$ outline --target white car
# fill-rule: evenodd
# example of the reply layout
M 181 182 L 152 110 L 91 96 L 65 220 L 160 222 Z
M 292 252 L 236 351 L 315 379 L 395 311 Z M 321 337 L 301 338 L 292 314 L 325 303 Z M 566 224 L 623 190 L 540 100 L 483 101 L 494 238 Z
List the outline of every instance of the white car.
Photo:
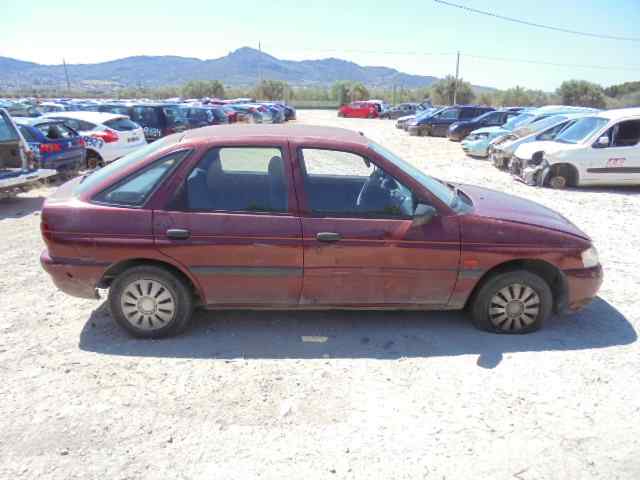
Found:
M 522 145 L 515 151 L 515 155 L 525 166 L 519 176 L 522 180 L 531 185 L 549 186 L 553 188 L 564 188 L 568 186 L 613 185 L 640 185 L 640 108 L 626 108 L 606 111 L 585 116 L 563 131 L 552 141 L 538 142 Z
M 117 114 L 101 112 L 79 111 L 75 112 L 58 112 L 45 115 L 46 117 L 62 120 L 66 125 L 84 136 L 87 152 L 87 168 L 93 168 L 107 164 L 139 148 L 147 143 L 142 126 L 130 120 L 128 116 Z

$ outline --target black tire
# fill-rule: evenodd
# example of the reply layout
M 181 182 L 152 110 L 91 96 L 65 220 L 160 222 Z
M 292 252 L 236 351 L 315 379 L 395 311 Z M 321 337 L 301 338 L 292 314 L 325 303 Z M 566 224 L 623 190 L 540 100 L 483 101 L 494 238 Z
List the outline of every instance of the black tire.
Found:
M 85 161 L 85 167 L 90 170 L 96 169 L 102 167 L 104 163 L 101 157 L 96 153 L 92 151 L 87 151 Z
M 523 270 L 517 270 L 491 276 L 475 294 L 469 306 L 472 323 L 479 329 L 495 333 L 516 334 L 528 333 L 539 330 L 552 311 L 553 296 L 550 288 L 546 281 L 536 274 Z M 502 309 L 506 312 L 510 307 L 507 301 L 505 306 L 494 303 L 494 299 L 504 302 L 506 298 L 500 292 L 507 290 L 515 297 L 519 291 L 523 298 L 519 300 L 513 299 L 514 304 L 521 301 L 522 314 L 512 313 L 519 316 L 514 318 L 509 315 L 495 312 Z M 515 286 L 523 286 L 531 289 L 537 296 L 525 292 L 519 287 L 517 291 Z M 533 315 L 535 305 L 539 306 L 537 312 Z M 507 317 L 502 320 L 502 314 Z M 520 318 L 527 318 L 526 322 Z
M 549 188 L 561 190 L 559 189 L 565 189 L 570 183 L 570 181 L 565 174 L 561 173 L 555 173 L 557 174 L 550 175 L 547 184 Z
M 115 278 L 110 288 L 109 295 L 109 302 L 112 316 L 117 324 L 132 335 L 139 338 L 158 338 L 176 335 L 184 331 L 188 326 L 191 320 L 194 306 L 193 295 L 184 281 L 164 268 L 153 266 L 138 266 L 126 270 Z M 156 282 L 166 289 L 168 295 L 172 296 L 174 308 L 170 320 L 162 322 L 160 317 L 154 314 L 153 322 L 159 324 L 157 329 L 141 328 L 135 324 L 139 318 L 135 317 L 130 321 L 123 310 L 123 297 L 126 289 L 140 281 L 145 282 L 150 281 Z M 147 320 L 152 321 L 143 316 L 143 322 Z

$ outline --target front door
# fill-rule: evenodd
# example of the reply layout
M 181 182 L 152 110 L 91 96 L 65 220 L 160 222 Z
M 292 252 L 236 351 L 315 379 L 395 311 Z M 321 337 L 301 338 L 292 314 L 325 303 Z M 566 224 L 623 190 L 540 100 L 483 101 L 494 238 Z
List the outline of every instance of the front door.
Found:
M 302 256 L 301 223 L 299 217 L 290 213 L 296 206 L 288 161 L 287 144 L 261 147 L 230 147 L 214 148 L 204 154 L 195 167 L 187 173 L 174 201 L 166 210 L 154 212 L 154 233 L 159 249 L 189 269 L 203 288 L 206 304 L 221 306 L 289 306 L 298 304 L 302 283 Z
M 460 245 L 457 217 L 436 217 L 428 225 L 414 226 L 412 217 L 414 200 L 410 190 L 362 156 L 349 152 L 302 147 L 298 151 L 304 207 L 305 213 L 302 220 L 304 244 L 304 282 L 301 300 L 302 305 L 393 307 L 446 305 L 457 278 Z
M 597 145 L 589 151 L 589 160 L 585 180 L 590 183 L 597 184 L 640 184 L 640 120 L 625 120 L 611 127 L 605 134 L 609 139 L 609 146 L 598 148 Z

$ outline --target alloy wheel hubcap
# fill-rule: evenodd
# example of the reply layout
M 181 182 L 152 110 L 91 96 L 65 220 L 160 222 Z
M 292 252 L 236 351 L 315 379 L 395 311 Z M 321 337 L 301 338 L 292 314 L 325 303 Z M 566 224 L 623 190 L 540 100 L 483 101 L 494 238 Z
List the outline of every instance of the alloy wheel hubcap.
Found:
M 176 312 L 176 302 L 171 292 L 161 283 L 155 280 L 147 279 L 141 279 L 130 283 L 124 290 L 121 297 L 121 306 L 125 317 L 130 324 L 137 328 L 144 330 L 156 330 L 164 327 L 173 320 Z
M 550 181 L 550 185 L 554 188 L 559 189 L 566 187 L 566 180 L 564 177 L 560 176 L 555 176 L 557 177 L 553 177 Z
M 520 284 L 512 284 L 500 290 L 492 297 L 489 310 L 490 320 L 495 327 L 504 331 L 518 331 L 534 323 L 540 311 L 540 299 L 536 291 L 528 286 Z

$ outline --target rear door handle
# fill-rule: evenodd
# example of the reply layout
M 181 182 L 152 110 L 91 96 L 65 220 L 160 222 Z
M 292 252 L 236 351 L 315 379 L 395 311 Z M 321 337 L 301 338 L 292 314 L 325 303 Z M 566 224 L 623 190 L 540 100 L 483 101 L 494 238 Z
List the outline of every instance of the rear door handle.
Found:
M 191 234 L 189 230 L 183 229 L 168 229 L 166 232 L 166 236 L 170 239 L 181 240 L 185 240 L 189 238 L 190 238 Z
M 342 239 L 342 237 L 339 233 L 329 232 L 321 232 L 316 235 L 317 240 L 323 242 L 336 242 Z

